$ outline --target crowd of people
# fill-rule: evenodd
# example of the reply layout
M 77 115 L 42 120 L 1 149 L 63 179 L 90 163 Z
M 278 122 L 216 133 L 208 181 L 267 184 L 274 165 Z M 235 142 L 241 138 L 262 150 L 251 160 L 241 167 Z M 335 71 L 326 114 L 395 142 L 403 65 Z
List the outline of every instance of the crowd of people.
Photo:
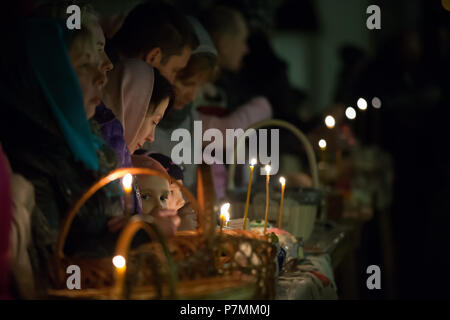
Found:
M 52 282 L 51 263 L 61 223 L 71 206 L 95 182 L 116 168 L 141 167 L 157 170 L 170 175 L 171 182 L 156 176 L 139 176 L 134 179 L 132 213 L 156 224 L 166 236 L 173 236 L 176 230 L 196 229 L 196 215 L 180 193 L 179 183 L 194 191 L 196 184 L 196 164 L 176 165 L 170 158 L 173 145 L 170 137 L 173 130 L 179 128 L 191 129 L 195 120 L 203 120 L 203 129 L 216 128 L 224 132 L 229 128 L 245 128 L 255 122 L 272 117 L 272 109 L 268 99 L 256 96 L 229 112 L 216 113 L 216 107 L 227 107 L 222 103 L 212 103 L 221 92 L 214 83 L 222 69 L 238 70 L 247 51 L 248 30 L 245 19 L 237 10 L 224 6 L 216 6 L 196 17 L 186 15 L 176 7 L 161 1 L 115 1 L 114 13 L 101 1 L 80 5 L 81 29 L 70 29 L 66 23 L 69 15 L 66 10 L 71 3 L 60 1 L 37 4 L 32 1 L 22 1 L 9 11 L 11 16 L 3 22 L 15 30 L 5 35 L 11 46 L 1 59 L 2 78 L 1 82 L 2 100 L 0 132 L 1 150 L 1 207 L 0 297 L 29 298 L 45 296 L 45 291 Z M 120 231 L 126 224 L 124 196 L 119 183 L 111 183 L 94 194 L 77 213 L 70 230 L 64 249 L 70 255 L 94 257 L 111 256 Z M 220 165 L 213 165 L 214 187 L 218 195 L 224 195 L 226 170 Z M 135 245 L 150 241 L 143 236 L 136 239 Z

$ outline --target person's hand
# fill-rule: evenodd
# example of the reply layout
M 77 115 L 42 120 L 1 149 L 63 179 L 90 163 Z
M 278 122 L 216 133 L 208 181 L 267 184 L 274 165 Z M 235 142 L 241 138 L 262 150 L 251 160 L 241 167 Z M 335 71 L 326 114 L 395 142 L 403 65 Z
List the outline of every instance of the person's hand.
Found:
M 169 237 L 175 235 L 176 232 L 180 224 L 180 218 L 178 215 L 176 210 L 166 209 L 155 208 L 150 214 L 154 219 L 155 223 L 164 235 Z

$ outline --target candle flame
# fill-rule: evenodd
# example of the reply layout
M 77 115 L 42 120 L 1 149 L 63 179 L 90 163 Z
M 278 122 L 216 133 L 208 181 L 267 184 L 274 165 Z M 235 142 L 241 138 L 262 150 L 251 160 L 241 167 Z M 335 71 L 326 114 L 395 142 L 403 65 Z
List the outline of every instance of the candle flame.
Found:
M 330 115 L 328 115 L 327 117 L 326 115 L 325 122 L 326 126 L 330 129 L 334 128 L 336 122 L 334 117 Z
M 322 150 L 326 149 L 327 145 L 327 143 L 325 139 L 320 139 L 318 143 L 319 146 Z
M 127 174 L 123 177 L 122 182 L 123 187 L 127 192 L 127 190 L 131 190 L 132 180 L 133 178 L 131 174 Z
M 124 257 L 120 255 L 118 255 L 114 257 L 112 261 L 114 266 L 119 269 L 121 269 L 125 267 L 126 265 L 126 261 Z
M 351 120 L 355 119 L 356 117 L 356 110 L 352 107 L 348 107 L 345 112 L 346 117 Z
M 365 110 L 367 109 L 367 101 L 363 98 L 359 98 L 357 102 L 357 105 L 359 109 L 364 111 Z
M 226 203 L 222 205 L 221 208 L 220 213 L 221 211 L 220 217 L 221 219 L 225 219 L 225 220 L 227 223 L 230 219 L 230 215 L 229 211 L 230 207 L 230 203 Z
M 286 182 L 286 179 L 284 177 L 280 177 L 280 179 L 279 180 L 282 186 L 285 186 Z
M 252 158 L 250 162 L 251 166 L 255 166 L 257 162 L 257 160 L 253 158 L 253 160 Z
M 269 174 L 270 174 L 271 168 L 271 166 L 270 165 L 266 165 L 265 168 L 266 173 Z

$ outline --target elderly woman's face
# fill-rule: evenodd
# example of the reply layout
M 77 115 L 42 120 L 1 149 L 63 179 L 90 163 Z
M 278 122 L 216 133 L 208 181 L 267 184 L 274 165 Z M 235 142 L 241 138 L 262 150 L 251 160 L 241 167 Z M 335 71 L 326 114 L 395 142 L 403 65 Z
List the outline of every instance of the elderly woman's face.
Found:
M 96 106 L 100 104 L 102 97 L 102 91 L 107 81 L 106 73 L 114 67 L 104 51 L 105 40 L 103 32 L 98 23 L 90 25 L 91 38 L 87 39 L 82 36 L 76 38 L 69 49 L 69 55 L 71 62 L 79 81 L 83 95 L 84 105 L 88 119 L 94 116 Z

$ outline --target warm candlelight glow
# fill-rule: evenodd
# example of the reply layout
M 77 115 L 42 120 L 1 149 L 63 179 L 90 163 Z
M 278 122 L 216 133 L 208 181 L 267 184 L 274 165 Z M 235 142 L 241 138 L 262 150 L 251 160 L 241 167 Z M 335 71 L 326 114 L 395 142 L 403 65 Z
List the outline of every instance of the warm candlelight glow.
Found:
M 226 203 L 221 206 L 220 214 L 221 220 L 223 216 L 224 221 L 227 222 L 230 220 L 230 215 L 229 211 L 230 207 L 230 203 Z
M 282 215 L 284 199 L 284 192 L 286 183 L 286 179 L 284 177 L 280 177 L 279 181 L 280 181 L 282 187 L 280 204 L 279 213 L 278 228 L 281 229 L 282 227 Z
M 356 117 L 356 110 L 352 107 L 348 107 L 345 112 L 346 117 L 351 120 L 355 119 Z
M 321 150 L 325 150 L 327 146 L 327 143 L 325 139 L 320 139 L 318 143 L 319 146 Z
M 335 123 L 335 118 L 333 116 L 329 115 L 327 117 L 326 115 L 325 122 L 326 126 L 330 129 L 334 128 L 336 121 Z
M 256 159 L 253 158 L 250 162 L 250 175 L 249 179 L 248 188 L 247 194 L 245 207 L 244 211 L 243 230 L 246 230 L 247 220 L 248 215 L 249 203 L 251 191 L 252 181 L 254 166 L 255 166 L 257 162 Z
M 267 224 L 268 220 L 269 202 L 269 187 L 270 175 L 271 167 L 270 165 L 266 165 L 265 168 L 266 174 L 266 204 L 265 213 L 264 230 L 264 234 L 266 234 Z
M 126 192 L 128 193 L 131 192 L 132 186 L 132 180 L 133 178 L 131 174 L 127 174 L 123 177 L 122 182 L 122 184 L 125 191 Z
M 357 105 L 359 109 L 363 111 L 367 109 L 367 101 L 363 98 L 359 98 L 357 102 Z
M 112 261 L 114 266 L 118 269 L 123 269 L 126 265 L 126 261 L 124 257 L 120 255 L 116 256 L 115 256 Z

